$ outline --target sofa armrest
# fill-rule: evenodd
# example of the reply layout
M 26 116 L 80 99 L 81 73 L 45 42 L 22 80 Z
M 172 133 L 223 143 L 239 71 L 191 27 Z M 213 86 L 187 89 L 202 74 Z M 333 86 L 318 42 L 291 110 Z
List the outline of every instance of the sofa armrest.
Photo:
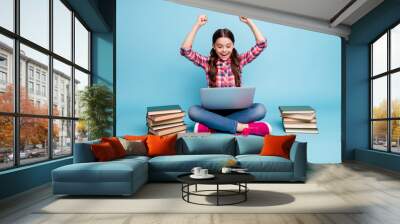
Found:
M 95 140 L 93 141 L 84 142 L 80 143 L 76 143 L 74 144 L 73 163 L 78 163 L 95 162 L 96 160 L 91 150 L 91 145 L 94 144 L 100 143 L 100 141 L 99 140 Z
M 307 162 L 307 143 L 305 142 L 297 142 L 296 140 L 292 146 L 290 152 L 290 159 L 293 163 L 294 169 L 293 174 L 294 172 L 294 176 L 293 176 L 295 181 L 304 181 L 306 180 Z

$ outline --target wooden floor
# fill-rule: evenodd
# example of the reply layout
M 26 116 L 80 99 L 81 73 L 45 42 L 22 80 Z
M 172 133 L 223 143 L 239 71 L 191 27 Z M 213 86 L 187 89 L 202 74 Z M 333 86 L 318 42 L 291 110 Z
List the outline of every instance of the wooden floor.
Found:
M 27 223 L 31 224 L 70 223 L 82 223 L 87 224 L 91 223 L 118 224 L 152 224 L 163 223 L 177 224 L 184 223 L 212 224 L 227 223 L 231 224 L 244 223 L 249 224 L 270 223 L 302 223 L 306 224 L 321 223 L 363 223 L 396 224 L 400 223 L 400 174 L 391 172 L 357 163 L 347 163 L 332 165 L 310 165 L 308 176 L 308 183 L 316 183 L 335 193 L 346 201 L 362 202 L 368 205 L 363 208 L 361 213 L 353 214 L 242 214 L 129 214 L 34 214 L 35 209 L 53 200 L 49 184 L 0 202 L 0 223 Z

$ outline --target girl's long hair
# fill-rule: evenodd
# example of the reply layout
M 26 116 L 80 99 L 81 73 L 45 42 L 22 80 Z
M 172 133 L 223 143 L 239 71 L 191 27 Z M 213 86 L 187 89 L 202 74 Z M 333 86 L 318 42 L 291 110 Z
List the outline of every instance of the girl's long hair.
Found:
M 209 67 L 208 75 L 209 81 L 209 86 L 212 87 L 218 87 L 216 86 L 216 82 L 217 70 L 216 63 L 218 59 L 218 56 L 213 47 L 210 52 L 210 55 L 208 63 Z M 241 86 L 241 84 L 240 67 L 239 56 L 235 48 L 233 48 L 232 53 L 230 57 L 231 61 L 231 69 L 234 75 L 236 88 Z M 219 29 L 215 31 L 212 38 L 213 44 L 214 45 L 217 39 L 221 37 L 224 37 L 229 38 L 234 44 L 234 35 L 229 29 L 225 28 L 223 29 Z

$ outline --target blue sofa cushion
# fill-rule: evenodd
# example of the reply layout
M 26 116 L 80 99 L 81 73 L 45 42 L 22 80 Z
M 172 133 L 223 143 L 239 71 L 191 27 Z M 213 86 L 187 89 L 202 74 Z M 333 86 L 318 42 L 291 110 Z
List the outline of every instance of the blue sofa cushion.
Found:
M 185 136 L 181 138 L 182 144 L 177 149 L 177 154 L 189 155 L 210 154 L 218 154 L 235 155 L 235 140 L 234 135 L 218 133 L 218 134 L 203 135 L 195 136 Z
M 247 168 L 249 172 L 293 172 L 293 162 L 290 160 L 286 159 L 282 157 L 272 156 L 249 155 L 239 155 L 235 157 L 238 161 L 241 168 Z
M 264 138 L 260 136 L 249 135 L 247 136 L 242 136 L 238 135 L 240 136 L 236 136 L 236 143 L 237 141 L 236 148 L 236 155 L 255 154 L 259 154 L 263 146 L 264 142 Z
M 230 155 L 222 155 L 210 154 L 208 155 L 183 155 L 165 156 L 161 156 L 155 157 L 149 160 L 149 170 L 152 172 L 158 171 L 169 172 L 190 172 L 193 167 L 202 167 L 208 169 L 213 172 L 219 171 L 227 162 L 227 161 L 231 159 L 236 159 Z
M 145 161 L 138 159 L 123 159 L 114 161 L 102 162 L 80 163 L 72 164 L 57 168 L 52 172 L 53 176 L 53 181 L 62 182 L 128 182 L 132 181 L 132 177 L 134 172 L 142 172 L 148 169 L 142 168 L 147 166 L 147 163 Z M 145 173 L 141 174 L 147 176 L 147 172 Z

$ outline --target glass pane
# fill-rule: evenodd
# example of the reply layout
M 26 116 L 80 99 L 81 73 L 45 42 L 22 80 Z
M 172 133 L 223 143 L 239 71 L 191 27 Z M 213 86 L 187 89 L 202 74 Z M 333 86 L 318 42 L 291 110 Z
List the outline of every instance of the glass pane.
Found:
M 373 117 L 371 118 L 387 118 L 387 77 L 385 76 L 373 80 L 373 91 L 372 96 L 373 94 Z
M 53 18 L 54 16 L 53 25 L 53 51 L 71 61 L 71 51 L 72 46 L 71 42 L 72 34 L 72 23 L 71 25 L 72 12 L 59 0 L 53 0 Z
M 0 170 L 3 169 L 7 168 L 12 167 L 14 163 L 13 144 L 13 128 L 14 130 L 13 122 L 13 118 L 9 116 L 0 116 L 0 166 Z
M 0 16 L 0 26 L 7 29 L 11 31 L 14 31 L 13 25 L 14 26 L 13 20 L 14 14 L 14 8 L 13 3 L 14 5 L 14 0 L 0 0 L 0 7 L 1 11 Z
M 72 154 L 72 121 L 70 120 L 53 120 L 53 136 L 52 134 L 53 140 L 53 157 L 59 157 Z
M 387 151 L 387 121 L 373 121 L 372 124 L 372 129 L 373 149 L 385 151 Z
M 49 41 L 49 0 L 20 0 L 20 32 L 22 36 L 31 41 L 43 47 L 48 49 Z
M 400 67 L 400 24 L 391 30 L 391 69 L 394 69 Z
M 83 90 L 89 85 L 89 75 L 80 71 L 80 70 L 75 69 L 75 117 L 80 117 L 81 113 L 80 100 L 80 95 Z
M 387 71 L 387 34 L 385 34 L 375 42 L 372 46 L 373 50 L 372 54 L 373 62 L 372 67 L 373 65 L 373 76 Z
M 23 117 L 20 120 L 20 164 L 25 164 L 37 162 L 42 160 L 46 160 L 49 158 L 48 147 L 48 119 Z
M 391 151 L 393 152 L 400 153 L 400 120 L 394 120 L 392 121 L 391 122 L 391 142 L 392 140 L 391 147 Z
M 0 112 L 14 112 L 14 84 L 13 61 L 13 40 L 2 35 L 0 35 Z
M 49 96 L 48 91 L 48 63 L 49 59 L 48 56 L 21 44 L 20 75 L 20 80 L 21 84 L 20 91 L 20 109 L 22 113 L 29 114 L 34 114 L 47 115 L 48 113 Z
M 88 141 L 88 129 L 85 121 L 83 120 L 77 120 L 79 121 L 75 121 L 75 143 Z
M 86 29 L 80 22 L 76 17 L 75 19 L 75 63 L 86 69 L 89 69 L 89 33 Z
M 72 117 L 72 83 L 71 66 L 65 64 L 59 61 L 54 59 L 53 62 L 53 115 L 67 117 Z
M 400 72 L 398 72 L 396 73 L 391 75 L 391 116 L 394 117 L 400 118 Z

